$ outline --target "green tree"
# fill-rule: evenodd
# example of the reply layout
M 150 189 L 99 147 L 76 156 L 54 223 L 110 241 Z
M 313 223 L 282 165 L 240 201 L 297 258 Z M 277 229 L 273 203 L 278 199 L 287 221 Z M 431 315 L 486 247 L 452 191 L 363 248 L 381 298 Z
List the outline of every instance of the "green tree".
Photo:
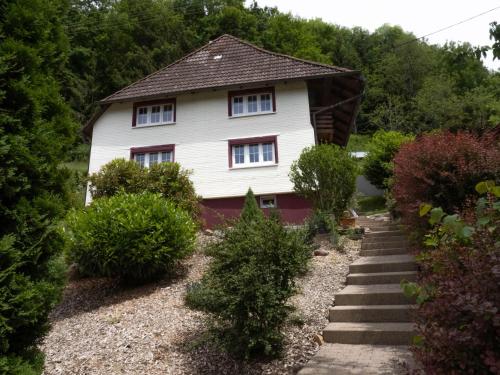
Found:
M 36 373 L 41 371 L 41 358 L 36 352 L 35 345 L 48 328 L 47 315 L 60 298 L 63 271 L 58 260 L 63 243 L 56 226 L 58 219 L 64 214 L 68 200 L 66 184 L 69 172 L 60 165 L 74 139 L 77 130 L 70 109 L 61 96 L 60 83 L 66 69 L 69 45 L 61 21 L 67 12 L 67 3 L 62 1 L 35 0 L 31 1 L 18 0 L 0 3 L 0 24 L 0 302 L 0 373 Z
M 490 24 L 490 39 L 494 41 L 492 48 L 494 59 L 500 59 L 500 24 L 499 24 L 495 21 Z
M 387 189 L 389 186 L 389 182 L 393 174 L 393 159 L 402 144 L 412 141 L 414 137 L 410 135 L 405 135 L 396 131 L 378 131 L 373 136 L 367 146 L 368 153 L 366 157 L 363 161 L 363 170 L 364 174 L 371 183 L 380 189 Z
M 345 149 L 335 145 L 323 144 L 305 148 L 302 152 L 298 160 L 294 161 L 291 167 L 290 178 L 294 186 L 294 191 L 300 195 L 311 201 L 315 209 L 322 212 L 333 214 L 336 221 L 339 221 L 345 209 L 346 210 L 355 191 L 355 181 L 357 173 L 357 166 L 354 160 Z
M 240 215 L 241 222 L 247 223 L 251 223 L 257 221 L 261 221 L 264 216 L 261 210 L 258 205 L 253 191 L 249 188 L 247 193 L 245 197 L 244 205 Z

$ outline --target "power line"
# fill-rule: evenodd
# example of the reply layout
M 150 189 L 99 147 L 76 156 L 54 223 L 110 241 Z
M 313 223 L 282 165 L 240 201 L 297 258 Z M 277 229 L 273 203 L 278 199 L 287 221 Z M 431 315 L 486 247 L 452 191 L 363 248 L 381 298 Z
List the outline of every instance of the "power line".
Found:
M 406 42 L 400 44 L 394 47 L 394 48 L 398 48 L 405 45 L 412 43 L 419 40 L 441 32 L 462 24 L 470 21 L 481 16 L 489 13 L 494 11 L 498 9 L 500 9 L 500 5 L 496 7 L 478 14 L 448 26 L 442 28 L 422 36 L 418 37 Z

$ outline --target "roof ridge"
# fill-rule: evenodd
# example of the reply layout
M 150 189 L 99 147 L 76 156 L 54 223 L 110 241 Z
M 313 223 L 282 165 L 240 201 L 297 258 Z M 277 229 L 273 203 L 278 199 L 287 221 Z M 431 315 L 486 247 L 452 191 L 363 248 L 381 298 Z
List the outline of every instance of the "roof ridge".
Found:
M 332 69 L 336 69 L 341 71 L 356 72 L 358 71 L 333 65 L 322 63 L 317 62 L 310 60 L 300 58 L 289 55 L 268 50 L 265 49 L 247 41 L 234 36 L 229 34 L 222 34 L 218 39 L 222 38 L 223 36 L 227 36 L 239 42 L 247 45 L 255 49 L 268 54 L 280 57 L 288 58 L 289 59 L 308 64 L 316 66 L 320 66 Z
M 200 47 L 169 64 L 164 67 L 157 70 L 136 81 L 135 81 L 119 90 L 100 100 L 99 102 L 106 102 L 112 97 L 122 92 L 132 86 L 147 79 L 152 76 L 158 74 L 163 71 L 187 59 L 191 56 L 207 47 L 220 39 L 225 36 L 233 37 L 228 34 L 224 34 L 211 41 L 206 43 Z

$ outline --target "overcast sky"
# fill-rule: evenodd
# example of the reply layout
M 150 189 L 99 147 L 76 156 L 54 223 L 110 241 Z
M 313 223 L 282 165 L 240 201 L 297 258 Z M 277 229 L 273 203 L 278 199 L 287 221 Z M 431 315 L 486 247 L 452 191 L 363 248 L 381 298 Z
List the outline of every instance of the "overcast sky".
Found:
M 393 25 L 400 25 L 404 30 L 412 32 L 418 37 L 430 33 L 478 14 L 500 6 L 500 0 L 478 0 L 474 1 L 456 0 L 421 0 L 417 1 L 391 0 L 257 0 L 259 6 L 276 6 L 281 11 L 305 18 L 320 18 L 327 22 L 349 27 L 360 26 L 371 31 L 386 23 Z M 449 29 L 428 37 L 429 43 L 435 43 L 444 44 L 447 40 L 469 42 L 473 45 L 491 45 L 493 41 L 489 40 L 489 24 L 493 21 L 500 22 L 500 8 L 489 13 Z M 494 62 L 490 53 L 488 57 L 484 62 L 489 69 L 500 69 L 500 62 L 497 58 Z M 252 0 L 246 0 L 249 5 Z

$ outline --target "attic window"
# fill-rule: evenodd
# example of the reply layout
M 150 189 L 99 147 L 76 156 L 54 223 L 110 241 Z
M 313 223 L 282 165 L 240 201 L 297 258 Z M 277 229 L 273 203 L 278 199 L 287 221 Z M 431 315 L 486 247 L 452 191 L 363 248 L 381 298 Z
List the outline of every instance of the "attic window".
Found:
M 275 92 L 274 87 L 267 88 L 243 90 L 241 91 L 232 91 L 228 92 L 228 113 L 229 117 L 234 117 L 254 115 L 276 112 Z
M 159 100 L 144 102 L 134 103 L 133 111 L 132 126 L 133 127 L 153 126 L 157 125 L 174 124 L 176 119 L 176 103 L 175 99 L 165 99 L 163 100 Z

